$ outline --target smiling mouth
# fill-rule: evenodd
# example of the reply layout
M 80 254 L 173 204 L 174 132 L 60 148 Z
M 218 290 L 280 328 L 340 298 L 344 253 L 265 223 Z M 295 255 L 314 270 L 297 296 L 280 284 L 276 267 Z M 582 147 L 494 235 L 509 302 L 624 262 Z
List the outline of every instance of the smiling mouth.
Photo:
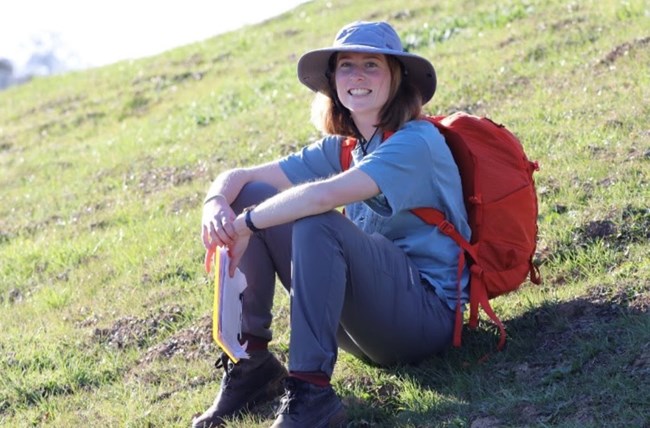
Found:
M 372 91 L 368 89 L 358 88 L 354 88 L 356 89 L 352 89 L 348 90 L 348 93 L 353 96 L 357 96 L 366 95 L 370 94 Z

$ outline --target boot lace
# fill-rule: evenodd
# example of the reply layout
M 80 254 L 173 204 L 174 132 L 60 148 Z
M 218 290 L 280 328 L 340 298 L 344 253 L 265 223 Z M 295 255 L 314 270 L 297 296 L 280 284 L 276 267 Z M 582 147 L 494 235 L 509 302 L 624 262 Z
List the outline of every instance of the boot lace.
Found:
M 234 374 L 233 370 L 235 366 L 230 360 L 226 353 L 221 353 L 216 362 L 215 363 L 215 368 L 224 370 L 223 385 L 227 386 Z
M 279 408 L 277 414 L 289 414 L 296 413 L 297 409 L 302 401 L 302 395 L 300 392 L 301 381 L 294 378 L 289 377 L 284 380 L 285 394 L 282 396 Z

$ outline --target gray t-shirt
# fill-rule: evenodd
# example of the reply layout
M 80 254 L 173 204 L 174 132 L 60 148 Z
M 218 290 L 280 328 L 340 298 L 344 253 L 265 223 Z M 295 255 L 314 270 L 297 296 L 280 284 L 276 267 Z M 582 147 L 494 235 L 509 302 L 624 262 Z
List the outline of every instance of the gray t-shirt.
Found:
M 385 141 L 378 134 L 368 143 L 365 157 L 359 143 L 354 150 L 352 164 L 372 178 L 380 189 L 380 194 L 368 200 L 351 204 L 345 207 L 346 215 L 360 228 L 367 233 L 380 233 L 392 241 L 405 252 L 419 269 L 420 276 L 434 287 L 437 294 L 446 301 L 451 310 L 455 308 L 457 297 L 457 272 L 460 250 L 455 242 L 440 232 L 436 227 L 426 224 L 409 211 L 423 206 L 439 209 L 468 241 L 471 234 L 463 201 L 460 176 L 456 165 L 443 137 L 433 125 L 425 121 L 411 121 Z M 341 173 L 340 156 L 342 136 L 328 136 L 279 161 L 280 166 L 291 182 L 297 184 Z M 467 290 L 468 269 L 464 269 L 463 278 L 462 302 L 466 303 L 468 299 Z

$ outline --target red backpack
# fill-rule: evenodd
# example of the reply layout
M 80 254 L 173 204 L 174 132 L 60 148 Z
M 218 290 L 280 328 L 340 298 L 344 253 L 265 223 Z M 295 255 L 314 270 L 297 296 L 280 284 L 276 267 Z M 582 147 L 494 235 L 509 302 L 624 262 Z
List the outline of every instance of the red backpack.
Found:
M 518 139 L 502 125 L 497 124 L 489 119 L 460 112 L 447 116 L 428 116 L 424 118 L 434 124 L 443 135 L 459 168 L 469 223 L 472 233 L 471 241 L 465 240 L 439 210 L 428 207 L 413 209 L 412 212 L 426 223 L 437 226 L 442 232 L 451 238 L 464 250 L 460 252 L 458 268 L 458 294 L 460 298 L 461 288 L 460 278 L 467 259 L 470 269 L 470 307 L 469 326 L 475 329 L 478 323 L 478 309 L 480 305 L 500 330 L 499 350 L 503 349 L 506 339 L 505 328 L 490 306 L 489 299 L 518 289 L 528 276 L 533 283 L 540 284 L 541 280 L 538 268 L 533 264 L 533 256 L 536 248 L 538 207 L 533 174 L 538 168 L 538 164 L 528 160 Z M 356 139 L 348 138 L 343 141 L 340 159 L 343 171 L 350 167 Z M 463 320 L 460 299 L 458 299 L 453 346 L 460 347 Z M 386 133 L 383 137 L 388 138 L 393 133 Z

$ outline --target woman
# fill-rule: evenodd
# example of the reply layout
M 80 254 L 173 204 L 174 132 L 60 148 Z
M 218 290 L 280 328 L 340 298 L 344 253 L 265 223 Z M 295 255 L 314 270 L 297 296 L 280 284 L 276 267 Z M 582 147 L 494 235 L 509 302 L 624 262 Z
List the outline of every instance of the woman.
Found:
M 203 209 L 202 240 L 207 250 L 226 245 L 231 256 L 230 273 L 238 266 L 246 276 L 248 285 L 244 293 L 242 330 L 251 358 L 235 364 L 222 358 L 226 373 L 214 405 L 192 422 L 195 427 L 218 426 L 223 419 L 281 394 L 280 381 L 285 378 L 285 393 L 273 427 L 303 427 L 336 426 L 345 423 L 344 407 L 329 383 L 339 348 L 381 365 L 419 361 L 445 349 L 451 342 L 457 293 L 458 248 L 454 242 L 410 213 L 410 208 L 433 207 L 442 210 L 464 237 L 470 239 L 458 170 L 440 132 L 428 122 L 419 119 L 423 105 L 431 99 L 437 86 L 434 68 L 426 59 L 403 51 L 401 41 L 392 27 L 384 22 L 355 22 L 344 27 L 337 35 L 332 47 L 307 52 L 298 63 L 299 80 L 317 93 L 313 116 L 327 136 L 300 151 L 272 163 L 222 172 L 210 186 Z M 291 296 L 290 338 L 288 372 L 266 348 L 271 338 L 271 311 L 276 273 Z M 343 173 L 339 159 L 344 135 L 358 138 L 351 168 Z M 345 216 L 334 209 L 345 205 Z M 385 131 L 397 131 L 387 139 Z

